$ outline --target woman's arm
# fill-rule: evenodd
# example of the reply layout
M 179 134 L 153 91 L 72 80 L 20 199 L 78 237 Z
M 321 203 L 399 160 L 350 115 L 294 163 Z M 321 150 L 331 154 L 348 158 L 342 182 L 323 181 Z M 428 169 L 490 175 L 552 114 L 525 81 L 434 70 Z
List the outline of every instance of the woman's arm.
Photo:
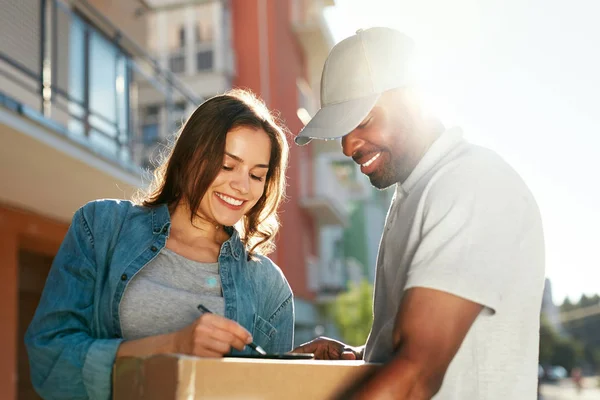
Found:
M 111 371 L 121 339 L 93 339 L 90 326 L 93 316 L 96 270 L 96 266 L 93 260 L 94 243 L 89 225 L 82 208 L 75 213 L 70 227 L 52 264 L 41 299 L 33 319 L 25 335 L 25 342 L 28 352 L 32 383 L 37 392 L 45 399 L 81 398 L 100 399 L 109 399 L 111 392 Z
M 271 316 L 268 320 L 277 331 L 265 350 L 269 353 L 285 353 L 290 351 L 293 349 L 294 339 L 294 324 L 295 318 L 293 296 L 290 291 L 289 295 L 279 307 Z
M 203 315 L 190 325 L 177 332 L 129 341 L 117 338 L 103 339 L 94 338 L 91 329 L 93 314 L 95 286 L 97 269 L 94 260 L 94 238 L 83 208 L 75 213 L 70 227 L 54 260 L 38 307 L 25 336 L 25 342 L 29 357 L 33 387 L 46 400 L 74 398 L 110 399 L 112 390 L 112 369 L 116 356 L 143 356 L 165 353 L 176 353 L 219 356 L 228 353 L 231 347 L 241 349 L 252 340 L 251 335 L 237 323 L 216 315 Z

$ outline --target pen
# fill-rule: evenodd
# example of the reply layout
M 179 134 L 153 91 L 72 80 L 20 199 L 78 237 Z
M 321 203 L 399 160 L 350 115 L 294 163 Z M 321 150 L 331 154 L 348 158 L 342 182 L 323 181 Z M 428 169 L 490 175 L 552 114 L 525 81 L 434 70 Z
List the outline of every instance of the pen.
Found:
M 250 347 L 258 353 L 264 356 L 267 355 L 266 351 L 260 346 L 252 342 L 247 345 Z M 199 304 L 197 308 L 201 311 L 205 313 L 213 313 L 207 308 L 201 304 Z

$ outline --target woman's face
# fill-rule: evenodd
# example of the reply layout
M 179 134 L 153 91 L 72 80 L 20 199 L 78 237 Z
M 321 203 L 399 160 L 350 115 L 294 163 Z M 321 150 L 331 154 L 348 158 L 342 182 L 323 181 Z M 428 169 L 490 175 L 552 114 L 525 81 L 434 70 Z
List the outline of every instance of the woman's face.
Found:
M 221 170 L 201 200 L 199 211 L 201 215 L 221 225 L 232 226 L 251 210 L 264 193 L 266 178 L 269 166 L 271 149 L 271 141 L 265 130 L 248 127 L 239 127 L 228 132 L 226 139 L 225 153 Z

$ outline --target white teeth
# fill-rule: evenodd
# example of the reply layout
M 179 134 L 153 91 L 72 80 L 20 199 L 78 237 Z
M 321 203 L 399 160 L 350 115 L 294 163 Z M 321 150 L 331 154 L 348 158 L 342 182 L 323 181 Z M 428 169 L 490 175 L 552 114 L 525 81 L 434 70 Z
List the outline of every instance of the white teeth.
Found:
M 360 165 L 363 167 L 367 167 L 373 163 L 376 159 L 380 157 L 381 153 L 377 153 L 376 155 L 369 160 L 363 164 Z
M 243 202 L 242 200 L 238 200 L 233 198 L 219 193 L 215 193 L 217 196 L 229 204 L 233 205 L 234 206 L 239 206 L 243 204 Z

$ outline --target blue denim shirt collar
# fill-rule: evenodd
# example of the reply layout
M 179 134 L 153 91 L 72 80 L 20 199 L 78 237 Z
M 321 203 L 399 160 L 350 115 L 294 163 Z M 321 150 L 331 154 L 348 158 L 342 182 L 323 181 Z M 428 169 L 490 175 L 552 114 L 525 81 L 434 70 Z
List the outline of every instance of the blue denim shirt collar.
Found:
M 155 234 L 163 233 L 169 236 L 171 227 L 171 220 L 168 205 L 164 204 L 153 208 L 152 211 L 152 229 Z M 224 229 L 231 237 L 224 243 L 221 250 L 222 255 L 229 253 L 237 262 L 244 253 L 244 245 L 240 239 L 239 232 L 233 227 L 227 225 Z

